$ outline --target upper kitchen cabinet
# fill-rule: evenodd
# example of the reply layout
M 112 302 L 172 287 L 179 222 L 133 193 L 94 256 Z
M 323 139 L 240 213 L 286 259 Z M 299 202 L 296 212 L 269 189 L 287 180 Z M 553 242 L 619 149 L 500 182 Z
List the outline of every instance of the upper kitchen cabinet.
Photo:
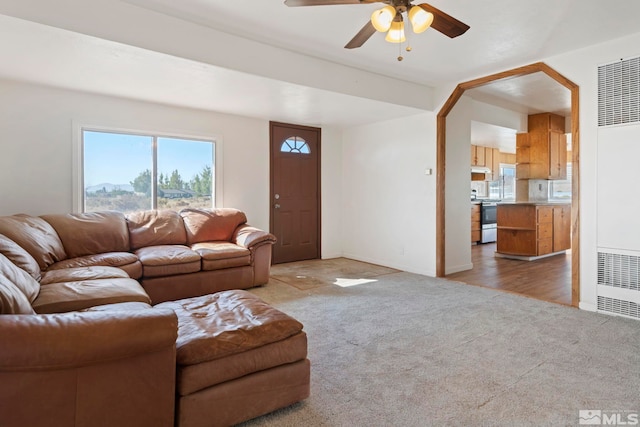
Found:
M 491 149 L 492 155 L 492 159 L 491 163 L 486 165 L 492 170 L 492 176 L 487 179 L 494 181 L 500 179 L 500 166 L 502 154 L 498 148 Z
M 500 153 L 499 149 L 471 144 L 471 167 L 478 167 L 487 168 L 483 173 L 472 173 L 472 180 L 478 180 L 487 181 L 496 180 L 499 178 L 500 168 Z
M 483 146 L 471 145 L 471 166 L 486 166 L 485 149 Z
M 550 113 L 543 113 L 528 116 L 528 134 L 518 134 L 516 140 L 516 175 L 518 179 L 537 179 L 562 180 L 567 178 L 567 148 L 565 132 L 565 117 Z

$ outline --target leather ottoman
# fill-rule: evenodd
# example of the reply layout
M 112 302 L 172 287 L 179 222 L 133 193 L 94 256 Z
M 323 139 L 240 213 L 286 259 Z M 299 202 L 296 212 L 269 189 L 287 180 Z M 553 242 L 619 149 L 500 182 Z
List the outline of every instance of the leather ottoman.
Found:
M 231 290 L 203 296 L 158 304 L 155 308 L 172 308 L 178 317 L 177 360 L 177 383 L 176 427 L 225 426 L 235 424 L 292 404 L 308 397 L 310 382 L 310 363 L 307 358 L 307 339 L 301 323 L 267 304 L 249 292 L 238 290 Z

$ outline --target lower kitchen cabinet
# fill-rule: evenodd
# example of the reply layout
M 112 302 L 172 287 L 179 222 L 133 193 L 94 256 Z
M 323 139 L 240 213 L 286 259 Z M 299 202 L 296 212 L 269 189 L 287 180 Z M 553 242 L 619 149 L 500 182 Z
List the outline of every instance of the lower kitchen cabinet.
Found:
M 522 257 L 538 257 L 570 249 L 570 205 L 537 204 L 527 203 L 498 205 L 497 212 L 497 253 Z
M 480 212 L 480 203 L 471 203 L 471 243 L 478 243 L 481 239 L 481 235 Z
M 571 209 L 570 205 L 564 205 L 562 206 L 554 206 L 553 211 L 553 225 L 554 229 L 553 242 L 553 251 L 556 252 L 571 249 Z

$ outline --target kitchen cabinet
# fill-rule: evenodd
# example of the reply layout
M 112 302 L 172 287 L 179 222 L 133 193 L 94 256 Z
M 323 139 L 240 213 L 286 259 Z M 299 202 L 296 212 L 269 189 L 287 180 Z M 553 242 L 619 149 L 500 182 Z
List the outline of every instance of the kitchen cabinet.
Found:
M 499 178 L 500 168 L 500 154 L 499 149 L 488 147 L 473 145 L 471 145 L 471 166 L 478 166 L 490 168 L 490 172 L 483 174 L 473 174 L 476 176 L 472 176 L 472 180 L 483 180 L 487 181 L 496 180 Z
M 516 155 L 517 154 L 513 153 L 500 152 L 500 160 L 499 158 L 500 163 L 508 164 L 512 164 L 512 165 L 516 164 Z
M 554 206 L 553 211 L 553 227 L 554 231 L 553 238 L 553 252 L 557 252 L 570 249 L 571 247 L 571 209 L 570 205 L 564 205 L 560 206 Z
M 471 242 L 476 243 L 481 240 L 481 236 L 480 213 L 480 203 L 471 203 Z
M 493 181 L 498 180 L 500 176 L 500 172 L 501 154 L 498 148 L 490 149 L 492 153 L 491 158 L 491 163 L 487 162 L 487 167 L 491 168 L 491 177 L 487 177 L 488 179 Z
M 481 146 L 473 145 L 471 145 L 471 166 L 486 166 L 485 159 L 485 147 Z
M 567 178 L 567 150 L 565 130 L 565 117 L 550 113 L 533 114 L 528 117 L 528 133 L 516 135 L 516 179 L 539 179 L 562 180 Z
M 491 148 L 487 147 L 483 147 L 485 152 L 484 156 L 485 162 L 484 166 L 489 168 L 491 169 L 493 162 L 493 151 Z
M 521 257 L 539 257 L 570 249 L 570 205 L 517 203 L 515 204 L 504 204 L 498 205 L 497 214 L 497 253 Z

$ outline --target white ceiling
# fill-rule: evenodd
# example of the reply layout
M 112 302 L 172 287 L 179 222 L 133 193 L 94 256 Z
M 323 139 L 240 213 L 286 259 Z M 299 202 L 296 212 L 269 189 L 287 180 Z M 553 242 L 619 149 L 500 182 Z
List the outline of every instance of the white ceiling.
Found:
M 227 32 L 306 54 L 409 81 L 430 85 L 463 81 L 565 52 L 638 32 L 638 17 L 640 13 L 640 0 L 547 0 L 524 1 L 504 0 L 430 0 L 430 4 L 471 26 L 463 36 L 451 39 L 432 29 L 418 35 L 409 34 L 413 49 L 402 62 L 397 62 L 398 46 L 384 41 L 384 34 L 377 33 L 359 49 L 348 50 L 343 47 L 367 21 L 373 11 L 383 6 L 379 3 L 370 4 L 299 7 L 286 7 L 283 0 L 124 0 L 130 3 L 202 24 Z
M 522 113 L 531 114 L 549 112 L 565 116 L 569 116 L 571 112 L 571 91 L 554 80 L 545 73 L 540 72 L 532 74 L 498 81 L 491 84 L 465 91 L 465 95 L 469 96 L 473 99 Z
M 475 121 L 471 121 L 471 144 L 488 147 L 497 148 L 502 152 L 509 153 L 516 153 L 516 130 L 508 128 L 490 124 Z
M 307 124 L 324 124 L 341 127 L 359 125 L 375 121 L 419 114 L 423 110 L 306 87 L 231 70 L 56 28 L 0 15 L 0 57 L 14 59 L 0 62 L 0 77 L 70 89 L 191 108 L 201 109 L 277 121 Z
M 410 39 L 413 49 L 401 63 L 397 61 L 397 46 L 385 42 L 382 34 L 376 34 L 360 49 L 348 50 L 343 48 L 380 4 L 343 5 L 289 8 L 280 0 L 123 0 L 150 13 L 155 11 L 292 51 L 399 79 L 432 86 L 462 82 L 495 72 L 538 61 L 546 57 L 638 32 L 637 18 L 640 14 L 639 0 L 545 0 L 526 2 L 507 0 L 432 0 L 431 4 L 470 25 L 472 29 L 453 40 L 431 29 Z M 183 106 L 305 124 L 350 126 L 419 113 L 417 109 L 330 92 L 243 73 L 0 15 L 0 56 L 13 59 L 0 61 L 0 77 L 38 82 L 51 85 Z M 525 112 L 568 111 L 568 92 L 545 76 L 535 75 L 498 83 L 468 92 L 473 98 Z M 0 4 L 0 14 L 11 9 L 12 0 L 3 0 Z M 144 31 L 144 22 L 140 22 L 140 31 Z

